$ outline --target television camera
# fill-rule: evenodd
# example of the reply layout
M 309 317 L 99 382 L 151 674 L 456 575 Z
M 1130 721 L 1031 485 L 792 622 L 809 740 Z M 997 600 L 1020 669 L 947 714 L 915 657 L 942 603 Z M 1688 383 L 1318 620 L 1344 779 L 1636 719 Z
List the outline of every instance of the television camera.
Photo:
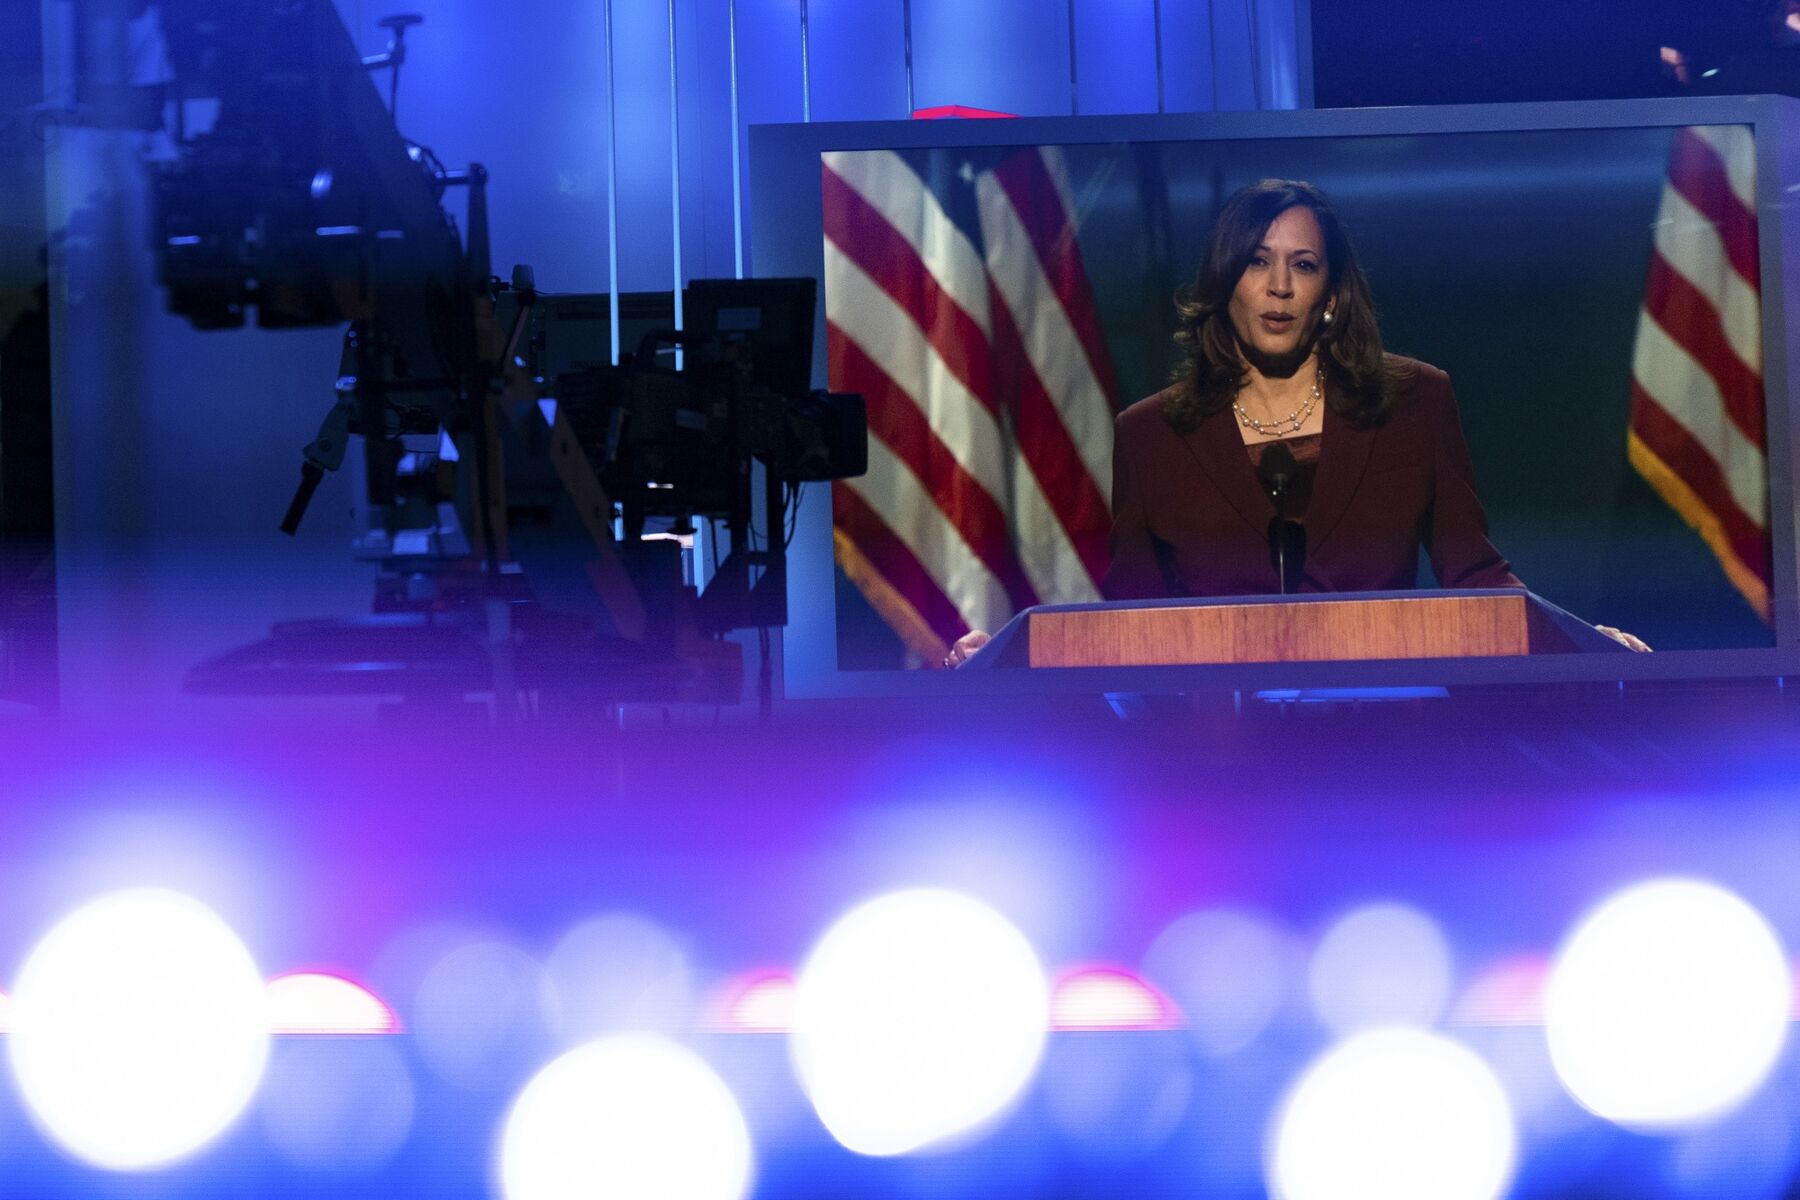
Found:
M 502 692 L 542 687 L 593 687 L 613 699 L 737 698 L 743 662 L 726 631 L 785 623 L 785 518 L 803 482 L 861 474 L 867 446 L 861 399 L 810 390 L 815 303 L 813 280 L 694 281 L 687 290 L 688 329 L 656 329 L 622 362 L 551 375 L 532 357 L 527 331 L 540 298 L 528 267 L 504 283 L 491 274 L 484 168 L 447 169 L 429 149 L 400 135 L 392 113 L 411 15 L 387 18 L 387 52 L 360 57 L 331 0 L 162 0 L 158 13 L 172 71 L 175 157 L 157 168 L 155 238 L 169 308 L 203 330 L 242 327 L 251 311 L 262 328 L 348 324 L 333 406 L 302 460 L 301 480 L 281 527 L 294 533 L 319 482 L 361 438 L 368 515 L 354 550 L 379 566 L 374 617 L 278 623 L 268 640 L 201 664 L 189 685 L 203 691 L 413 691 L 420 687 Z M 508 548 L 508 465 L 518 472 L 520 447 L 537 447 L 566 492 L 586 529 L 587 570 L 605 620 L 588 621 L 543 611 Z M 727 552 L 702 593 L 684 584 L 674 543 L 699 521 L 724 521 Z M 466 235 L 443 205 L 451 187 L 467 188 Z M 193 100 L 210 101 L 216 112 L 208 129 L 184 127 Z M 393 72 L 385 105 L 370 71 Z

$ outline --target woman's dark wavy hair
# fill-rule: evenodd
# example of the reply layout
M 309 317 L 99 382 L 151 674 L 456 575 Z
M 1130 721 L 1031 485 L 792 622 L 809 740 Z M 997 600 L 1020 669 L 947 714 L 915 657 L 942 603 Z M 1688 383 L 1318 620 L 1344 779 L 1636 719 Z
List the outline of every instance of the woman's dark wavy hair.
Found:
M 1391 403 L 1394 380 L 1383 356 L 1383 347 L 1370 292 L 1346 232 L 1329 199 L 1314 185 L 1301 181 L 1266 179 L 1242 188 L 1227 200 L 1215 223 L 1204 260 L 1193 282 L 1176 292 L 1179 323 L 1175 338 L 1187 354 L 1163 403 L 1165 418 L 1180 432 L 1189 432 L 1207 417 L 1230 404 L 1247 379 L 1247 369 L 1227 310 L 1232 294 L 1272 221 L 1292 207 L 1305 206 L 1314 212 L 1324 236 L 1328 295 L 1335 297 L 1332 322 L 1319 333 L 1320 361 L 1330 386 L 1328 404 L 1356 426 L 1381 424 Z

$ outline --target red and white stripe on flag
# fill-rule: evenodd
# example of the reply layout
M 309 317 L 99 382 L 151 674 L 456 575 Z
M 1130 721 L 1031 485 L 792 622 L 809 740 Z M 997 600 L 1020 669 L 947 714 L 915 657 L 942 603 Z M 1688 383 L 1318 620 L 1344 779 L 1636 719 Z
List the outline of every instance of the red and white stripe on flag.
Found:
M 1632 360 L 1632 397 L 1628 449 L 1631 464 L 1703 538 L 1733 584 L 1766 620 L 1770 619 L 1770 552 L 1765 404 L 1762 374 L 1760 282 L 1755 199 L 1755 147 L 1749 127 L 1692 126 L 1676 131 L 1654 236 L 1654 247 Z
M 939 198 L 902 157 L 889 151 L 832 152 L 823 157 L 825 284 L 830 386 L 866 397 L 870 435 L 868 473 L 834 485 L 834 530 L 838 563 L 921 664 L 936 665 L 952 641 L 970 628 L 994 630 L 1030 604 L 1096 600 L 1106 564 L 1113 376 L 1078 242 L 1076 209 L 1059 151 L 1032 147 L 973 177 L 979 231 L 957 225 Z

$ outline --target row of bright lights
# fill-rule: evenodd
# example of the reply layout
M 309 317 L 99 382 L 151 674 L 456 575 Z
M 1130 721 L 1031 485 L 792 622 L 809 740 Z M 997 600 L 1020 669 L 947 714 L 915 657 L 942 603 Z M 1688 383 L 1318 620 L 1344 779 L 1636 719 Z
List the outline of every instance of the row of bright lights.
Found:
M 296 972 L 272 978 L 263 989 L 266 1018 L 270 1034 L 293 1036 L 359 1036 L 399 1034 L 404 1027 L 392 1008 L 369 989 L 343 976 L 321 972 Z M 1179 1009 L 1169 997 L 1133 974 L 1116 968 L 1098 966 L 1065 971 L 1052 986 L 1048 1026 L 1052 1031 L 1146 1031 L 1179 1028 L 1185 1023 Z M 783 971 L 758 971 L 723 989 L 706 1022 L 708 1029 L 729 1033 L 787 1034 L 793 1029 L 794 975 Z M 0 1036 L 12 1031 L 11 996 L 0 990 Z
M 1063 971 L 1052 985 L 1048 1027 L 1052 1032 L 1153 1031 L 1183 1028 L 1188 1022 L 1178 1003 L 1155 986 L 1126 970 L 1108 966 L 1089 966 Z M 369 989 L 341 975 L 324 972 L 294 972 L 270 979 L 264 993 L 269 1031 L 277 1036 L 367 1036 L 401 1034 L 404 1025 L 390 1006 Z M 1542 1026 L 1543 1020 L 1542 988 L 1550 965 L 1546 958 L 1530 953 L 1507 958 L 1484 971 L 1463 994 L 1447 1021 L 1452 1026 Z M 760 970 L 746 974 L 720 990 L 703 1024 L 713 1032 L 784 1035 L 792 1031 L 796 980 L 790 971 Z M 11 996 L 0 990 L 0 1036 L 12 1032 Z M 1800 1020 L 1799 998 L 1790 1016 Z
M 392 1008 L 366 987 L 342 976 L 321 972 L 296 972 L 272 978 L 263 989 L 269 1031 L 275 1035 L 308 1036 L 390 1035 L 402 1032 L 402 1024 Z M 1168 996 L 1127 972 L 1104 966 L 1064 972 L 1052 989 L 1049 1027 L 1056 1031 L 1153 1030 L 1176 1028 L 1182 1023 L 1179 1011 Z M 796 980 L 788 972 L 762 971 L 741 980 L 724 992 L 707 1025 L 716 1030 L 737 1033 L 790 1033 Z M 12 1032 L 11 996 L 0 990 L 0 1035 Z
M 396 1034 L 402 1031 L 401 1022 L 391 1008 L 370 990 L 342 976 L 323 972 L 295 972 L 270 979 L 263 990 L 264 1015 L 271 1035 L 363 1036 Z M 0 991 L 0 1034 L 10 1033 L 13 1025 L 11 996 Z
M 895 1155 L 972 1136 L 1006 1112 L 1036 1074 L 1048 1029 L 1168 1028 L 1182 1021 L 1176 1002 L 1128 974 L 1101 968 L 1068 973 L 1052 987 L 1025 936 L 991 908 L 960 894 L 923 888 L 873 899 L 842 917 L 815 946 L 795 980 L 775 973 L 742 985 L 717 1017 L 720 1028 L 788 1032 L 796 1073 L 822 1123 L 841 1144 L 864 1155 Z M 345 979 L 306 972 L 263 983 L 247 950 L 217 914 L 179 893 L 143 888 L 97 899 L 56 925 L 26 960 L 11 1004 L 3 1004 L 13 1068 L 34 1121 L 77 1159 L 116 1170 L 150 1169 L 193 1154 L 235 1121 L 259 1087 L 273 1032 L 397 1032 L 399 1022 L 378 998 Z M 1795 992 L 1785 953 L 1771 926 L 1740 897 L 1696 880 L 1659 880 L 1618 893 L 1581 922 L 1546 969 L 1525 961 L 1485 977 L 1449 1019 L 1503 1023 L 1541 1015 L 1551 1060 L 1566 1091 L 1597 1116 L 1640 1130 L 1677 1129 L 1729 1112 L 1762 1084 L 1784 1045 Z M 1320 1010 L 1341 1039 L 1301 1074 L 1277 1110 L 1265 1169 L 1275 1195 L 1496 1196 L 1510 1181 L 1518 1141 L 1506 1093 L 1480 1056 L 1428 1028 L 1446 1014 L 1447 959 L 1434 928 L 1401 909 L 1339 923 L 1314 957 L 1314 979 L 1353 996 L 1366 946 L 1380 942 L 1426 984 L 1393 1013 L 1399 1023 L 1369 1030 Z M 612 1181 L 622 1193 L 716 1200 L 742 1196 L 752 1173 L 752 1144 L 738 1102 L 705 1061 L 668 1038 L 639 1032 L 592 1040 L 546 1065 L 515 1098 L 501 1134 L 500 1178 L 509 1199 L 565 1194 L 569 1180 Z

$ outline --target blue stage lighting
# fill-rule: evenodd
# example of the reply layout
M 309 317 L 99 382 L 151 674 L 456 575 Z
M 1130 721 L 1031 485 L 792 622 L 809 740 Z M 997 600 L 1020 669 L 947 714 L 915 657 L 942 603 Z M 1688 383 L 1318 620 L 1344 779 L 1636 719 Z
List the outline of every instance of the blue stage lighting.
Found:
M 285 1163 L 304 1172 L 330 1177 L 363 1174 L 379 1169 L 399 1153 L 413 1131 L 418 1099 L 410 1070 L 394 1039 L 332 1036 L 277 1041 L 257 1106 L 262 1134 L 275 1154 Z
M 1309 970 L 1309 991 L 1316 1014 L 1327 1027 L 1340 1034 L 1382 1025 L 1430 1026 L 1442 1015 L 1450 994 L 1452 966 L 1447 939 L 1432 918 L 1408 906 L 1384 903 L 1359 908 L 1341 917 L 1327 930 L 1316 949 Z
M 544 962 L 550 990 L 546 993 L 549 1024 L 563 1045 L 573 1045 L 607 1033 L 634 1030 L 677 1034 L 693 1026 L 697 1004 L 693 971 L 682 943 L 674 935 L 642 916 L 615 912 L 585 920 L 562 935 Z
M 1145 957 L 1144 975 L 1177 1003 L 1196 1042 L 1206 1055 L 1219 1058 L 1245 1049 L 1267 1029 L 1289 997 L 1297 991 L 1304 963 L 1296 939 L 1267 916 L 1249 911 L 1220 908 L 1191 913 L 1176 920 L 1156 937 Z

